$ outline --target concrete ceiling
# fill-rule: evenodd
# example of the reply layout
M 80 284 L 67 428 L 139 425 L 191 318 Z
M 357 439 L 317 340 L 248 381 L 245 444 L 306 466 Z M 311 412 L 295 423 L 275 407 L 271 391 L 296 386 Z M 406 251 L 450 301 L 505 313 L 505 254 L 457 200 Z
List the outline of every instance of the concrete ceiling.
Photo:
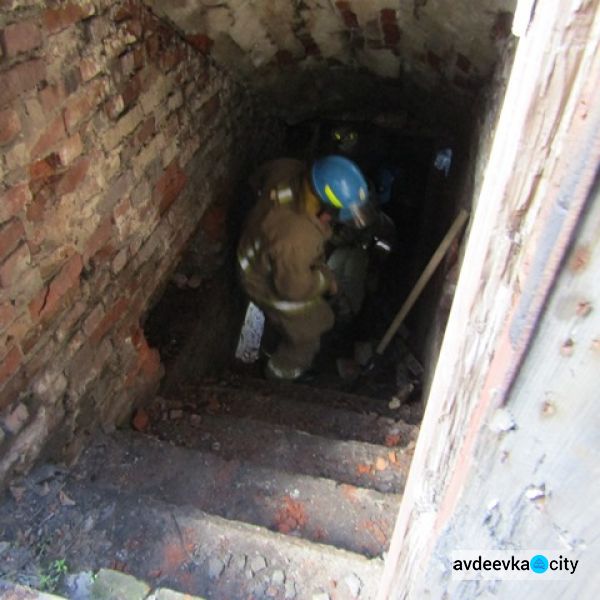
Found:
M 155 12 L 171 21 L 195 46 L 213 57 L 215 61 L 259 91 L 268 94 L 274 106 L 289 117 L 303 118 L 318 110 L 350 110 L 370 106 L 375 110 L 432 103 L 437 111 L 446 106 L 464 111 L 465 99 L 471 99 L 488 79 L 510 33 L 510 29 L 516 0 L 419 0 L 398 1 L 382 0 L 146 0 Z

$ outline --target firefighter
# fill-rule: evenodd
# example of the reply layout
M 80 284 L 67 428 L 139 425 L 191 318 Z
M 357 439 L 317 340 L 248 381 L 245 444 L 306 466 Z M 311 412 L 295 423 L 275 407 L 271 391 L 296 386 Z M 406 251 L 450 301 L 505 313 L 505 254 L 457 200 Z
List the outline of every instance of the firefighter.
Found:
M 355 163 L 341 156 L 332 155 L 318 159 L 308 168 L 299 160 L 284 158 L 265 163 L 252 177 L 250 183 L 258 199 L 245 224 L 238 249 L 238 257 L 242 284 L 249 298 L 264 311 L 267 320 L 280 334 L 279 344 L 266 363 L 265 374 L 269 379 L 296 380 L 309 369 L 319 348 L 321 335 L 334 326 L 334 314 L 326 298 L 337 293 L 337 284 L 334 275 L 325 262 L 325 245 L 332 235 L 331 224 L 333 220 L 363 228 L 371 219 L 366 180 Z

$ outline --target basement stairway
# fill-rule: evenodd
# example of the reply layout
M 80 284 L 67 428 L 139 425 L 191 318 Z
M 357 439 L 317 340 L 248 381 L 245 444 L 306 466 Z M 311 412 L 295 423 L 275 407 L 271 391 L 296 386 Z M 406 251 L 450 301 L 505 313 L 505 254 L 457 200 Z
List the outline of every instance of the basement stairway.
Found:
M 136 429 L 94 434 L 77 465 L 70 470 L 45 464 L 13 484 L 0 510 L 0 579 L 38 587 L 56 562 L 67 565 L 71 576 L 56 576 L 54 589 L 68 598 L 94 598 L 75 573 L 111 568 L 131 574 L 152 586 L 213 599 L 374 599 L 411 460 L 418 427 L 380 414 L 381 401 L 336 391 L 246 378 L 200 385 L 176 398 L 160 398 L 134 418 Z

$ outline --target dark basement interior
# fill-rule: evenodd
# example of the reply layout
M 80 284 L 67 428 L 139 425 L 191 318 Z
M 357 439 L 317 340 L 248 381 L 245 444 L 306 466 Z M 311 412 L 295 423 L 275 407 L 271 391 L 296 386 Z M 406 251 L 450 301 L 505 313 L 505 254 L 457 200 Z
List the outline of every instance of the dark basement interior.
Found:
M 471 211 L 515 46 L 509 29 L 515 2 L 488 0 L 475 8 L 465 1 L 446 10 L 415 0 L 409 8 L 348 2 L 203 3 L 98 2 L 57 4 L 44 11 L 20 1 L 16 12 L 1 8 L 6 73 L 41 59 L 49 65 L 43 76 L 0 98 L 20 119 L 23 131 L 7 142 L 5 192 L 14 189 L 25 171 L 18 161 L 18 144 L 31 144 L 27 205 L 10 217 L 23 222 L 43 301 L 24 300 L 16 278 L 10 284 L 11 306 L 39 314 L 36 336 L 3 324 L 4 340 L 24 361 L 2 377 L 2 468 L 7 493 L 0 510 L 0 590 L 19 584 L 71 598 L 135 598 L 162 588 L 206 598 L 373 598 L 395 520 L 458 277 L 468 226 L 455 238 L 384 354 L 376 357 L 375 349 L 461 209 Z M 325 335 L 310 378 L 297 384 L 265 381 L 261 362 L 243 363 L 235 355 L 247 305 L 236 268 L 236 247 L 244 221 L 254 202 L 247 179 L 263 161 L 284 156 L 310 162 L 329 153 L 347 154 L 361 167 L 393 232 L 389 252 L 370 250 L 365 299 L 359 313 Z M 65 134 L 38 140 L 27 122 L 44 128 L 60 112 Z M 14 26 L 34 37 L 11 45 Z

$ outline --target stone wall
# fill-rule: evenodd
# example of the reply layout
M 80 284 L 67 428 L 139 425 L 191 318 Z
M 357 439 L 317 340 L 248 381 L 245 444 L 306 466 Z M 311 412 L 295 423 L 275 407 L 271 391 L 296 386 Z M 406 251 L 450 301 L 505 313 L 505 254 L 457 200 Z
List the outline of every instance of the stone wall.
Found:
M 251 97 L 222 73 L 199 51 L 137 1 L 42 2 L 35 0 L 3 0 L 0 4 L 0 168 L 2 172 L 0 198 L 0 482 L 15 470 L 25 469 L 45 448 L 53 454 L 75 458 L 87 431 L 98 422 L 108 427 L 126 417 L 136 401 L 155 388 L 162 371 L 158 353 L 148 346 L 139 322 L 172 270 L 186 242 L 196 231 L 204 210 L 215 199 L 222 203 L 231 193 L 231 183 L 260 156 L 265 128 Z

